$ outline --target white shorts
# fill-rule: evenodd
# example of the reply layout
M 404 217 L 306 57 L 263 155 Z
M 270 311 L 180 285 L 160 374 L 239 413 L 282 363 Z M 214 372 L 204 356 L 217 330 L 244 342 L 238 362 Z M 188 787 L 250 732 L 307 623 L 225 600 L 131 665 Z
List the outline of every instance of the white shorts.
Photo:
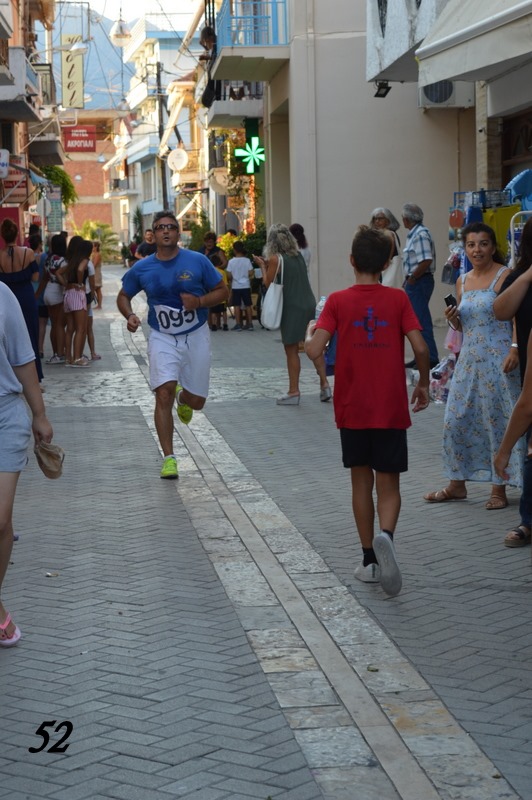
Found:
M 148 342 L 148 353 L 150 373 L 150 384 L 152 391 L 167 382 L 177 382 L 191 393 L 204 398 L 208 397 L 211 356 L 210 332 L 206 323 L 198 329 L 188 334 L 176 335 L 162 333 L 151 329 Z
M 64 287 L 58 283 L 48 282 L 45 289 L 44 294 L 44 301 L 47 306 L 56 305 L 63 303 Z

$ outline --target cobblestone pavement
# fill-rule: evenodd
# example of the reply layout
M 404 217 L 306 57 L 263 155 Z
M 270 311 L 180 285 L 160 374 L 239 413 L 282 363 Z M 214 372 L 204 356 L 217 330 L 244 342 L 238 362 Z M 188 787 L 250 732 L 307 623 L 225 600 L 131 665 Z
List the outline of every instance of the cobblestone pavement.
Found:
M 339 448 L 330 405 L 319 403 L 312 367 L 304 363 L 301 407 L 277 408 L 272 398 L 286 388 L 282 348 L 275 332 L 213 333 L 214 364 L 210 402 L 175 438 L 181 477 L 177 483 L 160 481 L 143 334 L 131 337 L 113 312 L 119 270 L 107 268 L 104 311 L 94 315 L 98 349 L 104 358 L 86 371 L 47 367 L 46 398 L 57 441 L 68 451 L 64 477 L 58 482 L 46 481 L 32 459 L 20 482 L 15 519 L 19 536 L 5 588 L 5 599 L 25 635 L 19 647 L 1 653 L 0 797 L 21 798 L 196 798 L 200 800 L 267 798 L 348 800 L 487 800 L 532 798 L 530 654 L 530 609 L 522 602 L 530 587 L 530 549 L 511 551 L 501 547 L 502 532 L 516 521 L 517 492 L 511 492 L 511 508 L 495 514 L 484 511 L 485 487 L 471 486 L 468 503 L 426 508 L 419 496 L 442 482 L 439 453 L 442 407 L 433 406 L 417 418 L 410 436 L 411 468 L 403 483 L 403 508 L 398 543 L 405 584 L 400 597 L 386 600 L 377 586 L 354 585 L 352 573 L 360 555 L 351 517 L 347 473 L 339 465 Z M 28 752 L 45 741 L 34 733 L 44 721 L 54 743 L 66 734 L 67 752 Z

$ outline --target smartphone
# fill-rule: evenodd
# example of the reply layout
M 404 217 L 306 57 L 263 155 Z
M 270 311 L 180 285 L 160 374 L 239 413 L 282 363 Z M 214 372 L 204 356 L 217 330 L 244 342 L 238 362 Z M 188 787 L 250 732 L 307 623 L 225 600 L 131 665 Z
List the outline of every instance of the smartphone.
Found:
M 458 305 L 456 299 L 453 294 L 449 294 L 444 297 L 444 301 L 446 305 L 446 306 L 450 307 Z

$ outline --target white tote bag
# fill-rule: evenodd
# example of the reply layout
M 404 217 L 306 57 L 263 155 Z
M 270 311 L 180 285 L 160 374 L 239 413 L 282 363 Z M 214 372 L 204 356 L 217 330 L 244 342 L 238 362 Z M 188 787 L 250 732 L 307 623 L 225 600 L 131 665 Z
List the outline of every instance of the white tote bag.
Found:
M 265 328 L 273 331 L 280 329 L 283 307 L 283 259 L 280 254 L 277 269 L 273 280 L 267 290 L 262 303 L 261 314 L 261 323 Z M 279 282 L 276 281 L 280 270 Z
M 402 288 L 404 283 L 405 277 L 403 273 L 402 257 L 401 254 L 400 243 L 397 235 L 394 231 L 393 234 L 396 244 L 397 253 L 390 262 L 389 266 L 382 272 L 382 284 L 394 288 Z

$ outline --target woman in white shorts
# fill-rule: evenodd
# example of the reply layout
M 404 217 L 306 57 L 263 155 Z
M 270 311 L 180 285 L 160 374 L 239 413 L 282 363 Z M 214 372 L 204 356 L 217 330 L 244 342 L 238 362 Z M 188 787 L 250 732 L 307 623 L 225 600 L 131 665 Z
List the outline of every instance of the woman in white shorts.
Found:
M 79 236 L 73 236 L 68 245 L 66 256 L 66 264 L 58 273 L 66 279 L 66 286 L 64 294 L 64 310 L 66 317 L 66 337 L 65 344 L 66 366 L 75 367 L 87 367 L 90 363 L 88 359 L 83 356 L 83 349 L 86 341 L 87 325 L 87 307 L 85 285 L 85 281 L 88 275 L 88 264 L 92 249 L 92 242 Z
M 50 252 L 46 260 L 42 281 L 37 291 L 38 297 L 44 289 L 44 301 L 48 309 L 51 326 L 50 336 L 53 352 L 51 358 L 47 359 L 46 363 L 52 365 L 65 363 L 65 326 L 66 322 L 64 313 L 63 302 L 64 292 L 63 279 L 56 273 L 65 265 L 66 243 L 64 236 L 56 235 L 51 238 Z
M 32 430 L 36 441 L 50 442 L 53 434 L 52 427 L 47 419 L 35 365 L 35 356 L 18 301 L 11 291 L 4 285 L 0 283 L 0 590 L 9 565 L 13 541 L 12 515 L 18 478 L 27 461 L 27 452 Z M 21 632 L 0 600 L 0 648 L 13 646 L 20 640 Z M 33 418 L 31 423 L 27 413 L 23 395 L 30 408 Z
M 93 312 L 92 303 L 96 296 L 96 270 L 92 260 L 94 253 L 94 249 L 88 263 L 88 276 L 85 284 L 85 288 L 87 301 L 87 341 L 90 352 L 90 362 L 94 361 L 101 360 L 101 356 L 96 351 L 95 346 L 94 327 L 93 323 L 94 319 Z

